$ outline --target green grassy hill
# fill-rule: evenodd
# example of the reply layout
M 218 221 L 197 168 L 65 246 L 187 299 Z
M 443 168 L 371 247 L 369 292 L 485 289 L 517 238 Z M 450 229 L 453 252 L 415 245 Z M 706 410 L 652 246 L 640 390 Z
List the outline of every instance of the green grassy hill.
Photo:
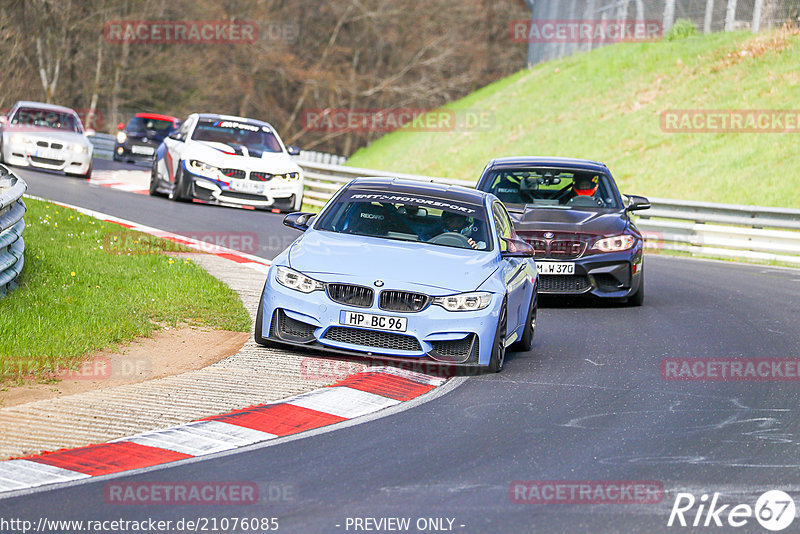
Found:
M 659 120 L 664 110 L 777 109 L 800 110 L 800 31 L 777 30 L 757 36 L 747 33 L 697 35 L 674 41 L 620 44 L 540 65 L 508 77 L 445 107 L 458 113 L 487 112 L 493 123 L 490 127 L 468 131 L 430 132 L 395 131 L 354 154 L 347 164 L 352 166 L 472 180 L 476 180 L 487 161 L 494 157 L 518 155 L 574 156 L 604 161 L 611 168 L 623 192 L 659 197 L 800 208 L 800 133 L 664 133 Z

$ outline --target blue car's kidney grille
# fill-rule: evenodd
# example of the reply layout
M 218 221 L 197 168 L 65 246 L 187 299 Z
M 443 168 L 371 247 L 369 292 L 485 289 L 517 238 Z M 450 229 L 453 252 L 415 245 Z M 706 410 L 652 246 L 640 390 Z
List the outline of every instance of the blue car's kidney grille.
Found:
M 417 312 L 422 310 L 427 307 L 430 301 L 430 297 L 424 294 L 404 291 L 390 290 L 385 290 L 380 293 L 379 302 L 379 307 L 384 310 L 398 312 Z
M 327 283 L 326 289 L 329 298 L 335 302 L 346 305 L 358 307 L 371 307 L 374 299 L 374 292 L 371 288 L 349 284 L 331 283 Z
M 415 337 L 401 334 L 363 329 L 339 327 L 330 327 L 323 338 L 333 341 L 366 347 L 408 351 L 414 351 L 418 352 L 422 350 L 418 341 Z

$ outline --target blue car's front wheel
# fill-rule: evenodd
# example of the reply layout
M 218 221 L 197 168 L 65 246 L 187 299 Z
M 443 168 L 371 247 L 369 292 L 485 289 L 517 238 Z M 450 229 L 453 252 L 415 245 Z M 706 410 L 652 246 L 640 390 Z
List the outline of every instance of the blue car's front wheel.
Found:
M 493 347 L 488 367 L 489 371 L 496 373 L 502 371 L 504 364 L 506 352 L 507 318 L 507 304 L 504 299 L 499 315 L 497 328 L 493 344 Z

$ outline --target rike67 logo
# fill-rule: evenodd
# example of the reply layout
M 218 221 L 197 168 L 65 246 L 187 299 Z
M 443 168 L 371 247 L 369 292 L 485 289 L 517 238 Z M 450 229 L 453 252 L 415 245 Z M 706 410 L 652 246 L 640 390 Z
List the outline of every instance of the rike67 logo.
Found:
M 715 492 L 710 500 L 708 495 L 704 494 L 698 499 L 690 493 L 677 493 L 668 521 L 666 526 L 697 527 L 740 527 L 752 524 L 753 517 L 764 528 L 770 531 L 782 531 L 793 523 L 795 516 L 795 503 L 790 495 L 780 490 L 771 490 L 762 494 L 757 500 L 754 507 L 744 503 L 734 505 L 720 503 L 720 494 Z

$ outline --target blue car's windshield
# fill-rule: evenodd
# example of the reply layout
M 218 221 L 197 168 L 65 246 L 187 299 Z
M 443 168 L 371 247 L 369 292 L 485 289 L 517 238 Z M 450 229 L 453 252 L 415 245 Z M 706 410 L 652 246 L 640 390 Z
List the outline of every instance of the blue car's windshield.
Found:
M 531 205 L 535 207 L 549 207 L 565 209 L 619 209 L 619 203 L 610 179 L 606 174 L 591 171 L 541 168 L 526 168 L 522 169 L 501 169 L 492 172 L 481 188 L 496 195 L 506 205 Z
M 328 207 L 315 228 L 319 230 L 397 240 L 428 243 L 436 245 L 481 250 L 491 250 L 492 243 L 488 230 L 485 208 L 480 205 L 426 196 L 357 190 L 343 194 L 334 204 Z

